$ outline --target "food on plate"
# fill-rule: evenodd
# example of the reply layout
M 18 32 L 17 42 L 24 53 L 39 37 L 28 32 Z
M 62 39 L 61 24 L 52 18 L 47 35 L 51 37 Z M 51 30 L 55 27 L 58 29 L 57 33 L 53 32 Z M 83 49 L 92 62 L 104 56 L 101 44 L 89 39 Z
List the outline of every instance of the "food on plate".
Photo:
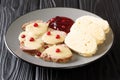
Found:
M 76 19 L 75 23 L 78 25 L 84 25 L 82 24 L 86 25 L 93 24 L 97 25 L 97 26 L 102 28 L 106 34 L 107 33 L 108 33 L 110 29 L 109 26 L 108 22 L 105 20 L 97 17 L 86 15 L 81 17 L 80 17 Z
M 28 22 L 22 25 L 23 32 L 20 33 L 18 38 L 20 43 L 20 48 L 24 51 L 34 54 L 35 57 L 40 58 L 46 61 L 49 61 L 63 63 L 70 61 L 73 55 L 73 51 L 77 52 L 78 54 L 82 56 L 87 57 L 93 56 L 97 52 L 98 48 L 98 45 L 103 44 L 106 39 L 106 36 L 110 29 L 107 21 L 100 18 L 98 18 L 91 16 L 85 15 L 87 16 L 83 16 L 76 19 L 75 22 L 71 19 L 67 17 L 61 16 L 57 16 L 53 18 L 52 18 L 46 22 L 44 22 L 41 20 L 36 20 Z
M 70 33 L 72 32 L 68 33 L 68 34 L 65 39 L 65 44 L 70 48 L 75 51 L 79 54 L 86 57 L 91 56 L 96 53 L 97 49 L 97 44 L 95 38 L 94 38 L 89 34 L 87 34 L 81 31 L 82 32 L 78 32 Z
M 41 55 L 41 58 L 47 61 L 50 61 L 63 63 L 68 62 L 72 57 L 72 52 L 71 51 L 66 45 L 62 44 L 60 45 L 54 45 L 48 48 L 44 51 L 43 52 Z
M 92 23 L 88 25 L 84 23 L 83 25 L 81 22 L 81 25 L 77 25 L 77 23 L 75 23 L 71 28 L 71 33 L 78 32 L 83 32 L 87 34 L 91 34 L 91 36 L 93 36 L 96 40 L 97 44 L 102 44 L 104 42 L 105 38 L 105 34 L 102 28 L 98 26 L 97 25 Z
M 52 31 L 47 31 L 42 37 L 43 42 L 47 43 L 48 44 L 54 44 L 63 43 L 66 36 L 66 33 L 62 31 L 54 30 Z
M 65 39 L 65 44 L 73 50 L 79 53 L 80 55 L 85 56 L 91 56 L 96 53 L 97 49 L 97 46 L 101 44 L 103 44 L 106 39 L 106 35 L 109 31 L 110 30 L 108 22 L 105 20 L 91 16 L 90 16 L 86 15 L 88 16 L 83 16 L 78 18 L 72 26 L 69 33 L 68 34 Z
M 44 43 L 43 42 L 41 39 L 42 38 L 36 38 L 36 37 L 31 35 L 24 31 L 25 32 L 20 33 L 19 38 L 20 44 L 20 48 L 23 50 L 34 50 L 38 49 L 42 47 Z
M 55 30 L 58 30 L 63 31 L 67 33 L 71 32 L 70 31 L 70 29 L 74 22 L 73 20 L 67 17 L 59 16 L 55 16 L 57 17 L 52 18 L 48 21 L 49 23 L 49 27 Z
M 33 37 L 26 37 L 26 40 L 24 42 L 24 46 L 30 49 L 36 49 L 37 50 L 41 48 L 44 44 L 42 40 L 41 39 L 41 38 L 36 39 Z
M 19 38 L 18 36 L 20 43 L 20 48 L 25 51 L 33 52 L 34 51 L 35 52 L 41 50 L 44 45 L 44 43 L 41 39 L 41 36 L 39 35 L 41 35 L 47 31 L 48 23 L 44 22 L 40 20 L 35 20 L 37 21 L 33 21 L 23 24 L 22 28 L 24 31 L 20 33 Z
M 20 33 L 18 38 L 20 42 L 20 48 L 24 51 L 31 53 L 33 55 L 38 58 L 43 58 L 44 59 L 43 55 L 42 57 L 41 57 L 42 53 L 54 45 L 57 45 L 55 46 L 62 44 L 63 44 L 65 38 L 67 33 L 61 30 L 56 30 L 49 27 L 47 26 L 49 26 L 49 22 L 44 22 L 41 20 L 34 20 L 36 21 L 31 21 L 24 24 L 23 23 L 23 27 L 22 25 L 23 32 Z M 66 62 L 70 60 L 69 57 L 66 56 L 64 60 L 64 55 L 62 59 L 62 57 L 59 59 L 55 61 L 53 60 L 51 61 L 58 62 Z M 66 17 L 65 21 L 68 20 L 66 21 L 70 22 L 68 19 L 70 19 Z M 67 23 L 69 24 L 68 26 L 64 25 L 67 27 L 71 27 L 70 26 L 71 23 Z M 67 47 L 67 49 L 65 48 L 69 53 L 70 49 L 69 51 Z M 61 52 L 66 55 L 68 53 L 65 53 Z M 66 46 L 61 46 L 64 47 Z
M 43 34 L 47 31 L 48 27 L 48 23 L 44 22 L 41 20 L 36 20 L 34 21 L 33 21 L 26 23 L 22 26 L 22 29 L 26 31 L 26 32 L 30 32 L 35 35 L 39 35 L 38 36 Z

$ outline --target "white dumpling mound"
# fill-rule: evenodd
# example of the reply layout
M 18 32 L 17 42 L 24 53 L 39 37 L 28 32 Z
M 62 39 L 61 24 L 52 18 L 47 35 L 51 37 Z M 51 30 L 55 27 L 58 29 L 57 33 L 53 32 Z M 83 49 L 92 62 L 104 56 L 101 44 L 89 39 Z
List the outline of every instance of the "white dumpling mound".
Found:
M 41 39 L 41 38 L 36 39 L 33 37 L 31 38 L 34 38 L 34 41 L 30 41 L 31 36 L 30 38 L 29 36 L 25 38 L 27 39 L 24 41 L 24 46 L 30 49 L 34 49 L 37 50 L 41 48 L 42 48 L 42 47 L 44 44 L 42 40 Z
M 87 57 L 91 56 L 95 54 L 97 50 L 97 44 L 95 38 L 94 38 L 90 35 L 83 32 L 77 32 L 71 33 L 72 32 L 68 33 L 68 34 L 65 39 L 65 44 L 74 51 L 83 56 Z
M 43 42 L 45 42 L 47 44 L 56 44 L 64 42 L 65 36 L 66 38 L 66 33 L 62 31 L 52 30 L 53 31 L 49 31 L 45 33 L 42 37 Z
M 43 34 L 47 31 L 48 27 L 48 23 L 41 21 L 37 20 L 39 21 L 36 21 L 32 22 L 25 26 L 25 30 L 26 32 L 30 32 L 34 34 L 34 35 L 38 35 L 38 36 Z
M 103 43 L 105 41 L 106 37 L 105 33 L 104 33 L 103 29 L 95 24 L 83 25 L 81 25 L 77 26 L 76 23 L 71 27 L 71 33 L 78 32 L 83 32 L 87 34 L 89 34 L 94 37 L 98 45 Z
M 78 18 L 72 26 L 70 30 L 70 32 L 81 32 L 81 31 L 91 35 L 95 38 L 98 45 L 103 43 L 105 41 L 106 37 L 106 33 L 110 32 L 109 31 L 109 26 L 107 22 L 108 21 L 106 21 L 102 19 L 91 16 L 83 16 L 79 18 Z
M 86 16 L 83 16 L 77 19 L 76 20 L 75 22 L 78 26 L 82 24 L 83 26 L 83 24 L 87 25 L 91 24 L 95 24 L 103 29 L 105 33 L 108 33 L 110 29 L 109 26 L 108 22 L 106 20 L 96 17 L 88 15 L 84 15 Z
M 60 45 L 54 45 L 44 50 L 42 54 L 41 53 L 41 57 L 43 60 L 57 62 L 63 62 L 61 63 L 65 62 L 68 62 L 72 57 L 72 52 L 71 51 L 66 45 L 62 44 Z

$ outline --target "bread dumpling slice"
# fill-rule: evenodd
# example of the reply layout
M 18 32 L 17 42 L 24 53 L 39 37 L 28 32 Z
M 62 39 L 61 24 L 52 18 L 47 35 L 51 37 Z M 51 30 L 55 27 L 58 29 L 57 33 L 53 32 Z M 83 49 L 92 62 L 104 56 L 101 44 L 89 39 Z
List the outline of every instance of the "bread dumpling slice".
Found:
M 21 32 L 18 38 L 20 42 L 20 48 L 23 50 L 36 50 L 40 49 L 43 45 L 44 44 L 43 41 L 42 41 L 40 36 L 36 36 L 30 32 L 22 31 L 24 32 Z
M 95 22 L 95 24 L 102 28 L 106 34 L 110 31 L 110 29 L 109 25 L 107 21 L 102 19 L 96 19 Z
M 45 33 L 42 37 L 43 42 L 45 42 L 47 44 L 51 44 L 55 45 L 53 44 L 63 43 L 66 36 L 66 33 L 62 31 L 52 30 L 53 31 L 49 31 Z
M 39 36 L 40 35 L 41 35 L 47 31 L 48 25 L 49 23 L 44 22 L 40 20 L 36 20 L 34 21 L 28 22 L 23 25 L 22 28 L 24 30 L 28 32 L 30 32 L 34 34 Z
M 77 32 L 71 33 L 72 32 L 68 33 L 68 34 L 65 39 L 65 44 L 74 51 L 78 53 L 80 55 L 87 57 L 91 56 L 96 53 L 97 48 L 97 44 L 95 38 L 94 39 L 91 35 L 87 34 L 83 33 L 85 32 Z
M 62 44 L 60 45 L 54 45 L 46 49 L 45 48 L 45 52 L 44 50 L 42 54 L 41 53 L 41 58 L 44 60 L 49 61 L 58 62 L 62 63 L 67 62 L 72 58 L 72 52 L 71 51 L 66 45 Z
M 108 33 L 110 29 L 109 26 L 108 22 L 106 20 L 96 17 L 88 15 L 84 15 L 86 16 L 83 16 L 77 19 L 76 20 L 75 22 L 78 26 L 82 24 L 82 25 L 85 24 L 83 25 L 95 24 L 103 29 L 105 33 Z
M 86 27 L 86 31 L 89 35 L 90 34 L 95 38 L 98 45 L 103 43 L 105 41 L 106 37 L 105 33 L 104 33 L 103 29 L 95 24 L 90 24 L 90 25 Z
M 25 41 L 24 42 L 24 46 L 30 49 L 38 50 L 39 49 L 44 45 L 44 43 L 41 39 L 41 37 L 36 39 L 33 37 L 27 36 Z
M 98 45 L 103 43 L 106 37 L 104 32 L 102 28 L 93 23 L 92 23 L 88 25 L 83 24 L 79 25 L 78 26 L 75 22 L 71 28 L 71 33 L 78 32 L 83 32 L 87 34 L 89 34 L 95 38 Z

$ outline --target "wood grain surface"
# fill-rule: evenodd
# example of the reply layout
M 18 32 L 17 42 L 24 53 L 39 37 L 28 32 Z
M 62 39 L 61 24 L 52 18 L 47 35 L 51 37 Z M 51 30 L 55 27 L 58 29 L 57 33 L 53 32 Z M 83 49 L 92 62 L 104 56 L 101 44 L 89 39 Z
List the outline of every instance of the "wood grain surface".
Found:
M 0 80 L 120 80 L 120 0 L 0 0 Z M 6 30 L 13 21 L 17 18 L 31 11 L 39 9 L 49 8 L 52 7 L 69 7 L 81 9 L 86 10 L 90 12 L 94 13 L 109 21 L 108 22 L 113 30 L 115 37 L 114 45 L 113 46 L 109 52 L 105 56 L 94 62 L 88 65 L 81 67 L 73 69 L 69 69 L 65 70 L 61 69 L 55 69 L 39 67 L 25 62 L 20 59 L 17 58 L 10 53 L 7 49 L 4 43 L 4 34 Z

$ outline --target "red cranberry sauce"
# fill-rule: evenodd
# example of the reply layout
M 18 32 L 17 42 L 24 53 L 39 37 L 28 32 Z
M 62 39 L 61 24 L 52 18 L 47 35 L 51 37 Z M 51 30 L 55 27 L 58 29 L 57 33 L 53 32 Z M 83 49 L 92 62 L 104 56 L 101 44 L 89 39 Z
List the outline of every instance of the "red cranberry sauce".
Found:
M 70 31 L 70 29 L 74 22 L 73 20 L 67 17 L 60 16 L 56 16 L 56 17 L 51 19 L 47 22 L 49 22 L 49 27 L 55 30 L 58 30 L 63 31 L 67 33 L 71 32 Z

